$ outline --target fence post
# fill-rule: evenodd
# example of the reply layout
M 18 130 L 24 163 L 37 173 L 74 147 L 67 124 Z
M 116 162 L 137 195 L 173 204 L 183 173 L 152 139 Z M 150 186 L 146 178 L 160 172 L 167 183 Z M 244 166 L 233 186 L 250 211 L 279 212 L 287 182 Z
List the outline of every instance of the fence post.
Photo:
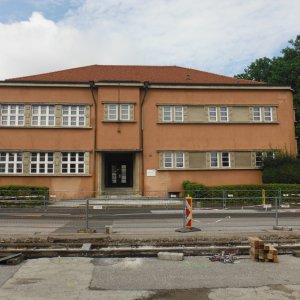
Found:
M 280 188 L 278 191 L 279 196 L 278 194 L 279 198 L 278 196 L 279 202 L 279 208 L 281 206 L 282 202 L 282 192 Z
M 278 226 L 278 199 L 279 198 L 275 197 L 275 218 L 276 226 Z
M 86 202 L 86 229 L 88 230 L 89 229 L 88 216 L 89 201 L 89 199 L 87 199 Z
M 266 206 L 266 202 L 265 189 L 262 189 L 262 205 L 264 209 Z
M 224 190 L 222 191 L 223 203 L 223 209 L 227 208 L 226 207 L 226 191 Z

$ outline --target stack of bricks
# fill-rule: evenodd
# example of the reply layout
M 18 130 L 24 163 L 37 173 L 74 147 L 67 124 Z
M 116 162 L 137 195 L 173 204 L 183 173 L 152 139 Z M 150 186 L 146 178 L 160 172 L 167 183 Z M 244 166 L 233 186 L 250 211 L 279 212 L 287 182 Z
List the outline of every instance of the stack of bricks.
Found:
M 250 258 L 253 260 L 261 262 L 278 262 L 278 250 L 274 248 L 271 244 L 264 244 L 264 241 L 256 237 L 250 237 L 248 238 L 250 245 Z

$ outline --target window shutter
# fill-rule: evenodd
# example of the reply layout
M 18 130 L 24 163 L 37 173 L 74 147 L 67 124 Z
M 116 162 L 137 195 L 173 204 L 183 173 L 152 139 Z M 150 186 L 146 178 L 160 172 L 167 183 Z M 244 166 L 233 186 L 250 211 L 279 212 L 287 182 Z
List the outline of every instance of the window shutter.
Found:
M 131 104 L 129 106 L 129 115 L 130 113 L 129 117 L 130 121 L 134 121 L 134 106 L 135 105 Z
M 90 127 L 90 110 L 91 110 L 89 105 L 88 104 L 85 108 L 85 122 L 86 126 L 85 124 L 86 127 Z
M 185 122 L 188 118 L 188 107 L 187 106 L 183 106 L 183 122 Z
M 159 168 L 162 168 L 160 169 L 164 168 L 163 157 L 163 152 L 159 152 Z
M 62 105 L 56 105 L 55 108 L 55 126 L 59 127 L 62 126 Z
M 25 105 L 24 108 L 24 114 L 25 122 L 25 126 L 31 126 L 31 105 Z
M 23 174 L 25 175 L 29 175 L 30 173 L 30 152 L 24 152 L 23 155 Z
M 59 152 L 54 152 L 54 174 L 57 175 L 61 174 L 61 153 Z
M 249 121 L 252 122 L 254 121 L 253 116 L 253 107 L 249 107 Z
M 188 169 L 189 167 L 189 152 L 184 152 L 184 167 Z
M 210 168 L 210 152 L 206 152 L 206 168 Z
M 90 172 L 89 164 L 90 158 L 90 154 L 89 152 L 85 152 L 84 155 L 84 160 L 85 170 L 85 174 L 89 174 Z
M 108 104 L 104 104 L 104 120 L 108 120 Z
M 230 158 L 230 166 L 231 168 L 235 168 L 235 153 L 233 152 L 229 152 Z
M 209 122 L 209 115 L 208 110 L 208 106 L 204 106 L 205 120 L 204 118 L 205 122 Z
M 255 168 L 256 166 L 256 152 L 251 152 L 251 167 Z
M 278 121 L 277 116 L 277 107 L 272 107 L 272 118 L 273 122 L 277 122 Z
M 228 107 L 228 121 L 231 122 L 233 118 L 233 107 Z
M 163 107 L 162 106 L 158 106 L 158 122 L 163 122 Z

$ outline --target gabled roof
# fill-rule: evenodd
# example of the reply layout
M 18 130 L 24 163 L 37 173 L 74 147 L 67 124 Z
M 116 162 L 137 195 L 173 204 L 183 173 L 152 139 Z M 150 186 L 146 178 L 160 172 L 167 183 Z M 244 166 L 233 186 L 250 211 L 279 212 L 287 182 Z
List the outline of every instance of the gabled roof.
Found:
M 139 66 L 117 65 L 93 65 L 89 66 L 75 68 L 41 74 L 4 80 L 10 82 L 14 81 L 21 82 L 25 81 L 28 82 L 83 82 L 93 81 L 95 82 L 108 81 L 143 82 L 148 81 L 151 83 L 184 84 L 220 84 L 243 85 L 261 84 L 260 82 L 240 79 L 230 77 L 192 69 L 175 66 Z

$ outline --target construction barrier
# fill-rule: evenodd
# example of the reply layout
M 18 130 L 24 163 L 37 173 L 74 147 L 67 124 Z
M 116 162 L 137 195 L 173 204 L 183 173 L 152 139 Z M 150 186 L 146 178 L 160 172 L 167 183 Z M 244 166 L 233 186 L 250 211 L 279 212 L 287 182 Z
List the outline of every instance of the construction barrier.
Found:
M 191 228 L 193 224 L 192 213 L 192 197 L 188 196 L 185 199 L 185 227 Z

